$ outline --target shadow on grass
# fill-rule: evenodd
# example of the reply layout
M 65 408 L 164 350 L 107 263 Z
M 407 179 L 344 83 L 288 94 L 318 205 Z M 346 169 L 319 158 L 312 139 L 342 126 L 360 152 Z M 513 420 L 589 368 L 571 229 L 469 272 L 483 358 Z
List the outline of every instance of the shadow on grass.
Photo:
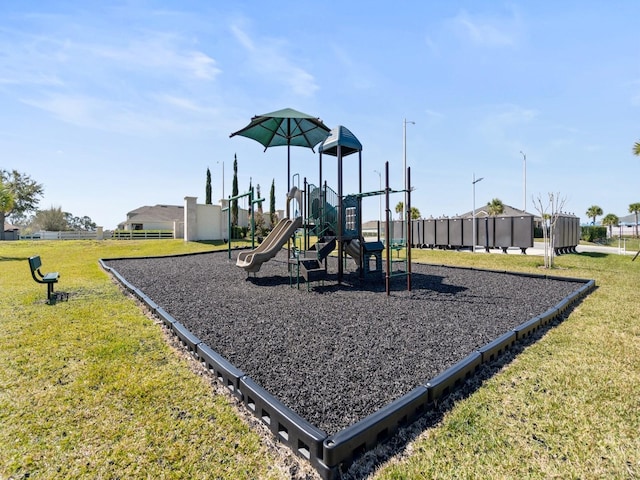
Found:
M 599 252 L 581 252 L 579 256 L 583 256 L 591 258 L 605 258 L 611 255 L 611 254 Z
M 24 261 L 28 260 L 29 257 L 10 257 L 0 256 L 0 262 L 3 261 Z

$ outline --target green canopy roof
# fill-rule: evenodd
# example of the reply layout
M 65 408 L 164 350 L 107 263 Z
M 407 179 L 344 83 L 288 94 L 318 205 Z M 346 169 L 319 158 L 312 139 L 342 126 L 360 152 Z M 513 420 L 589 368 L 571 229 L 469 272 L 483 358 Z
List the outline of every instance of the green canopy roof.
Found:
M 341 155 L 346 156 L 362 150 L 362 145 L 360 142 L 350 130 L 343 126 L 338 126 L 330 131 L 329 135 L 319 147 L 319 152 L 330 155 L 337 156 L 338 154 L 338 146 L 341 146 Z
M 231 137 L 238 135 L 256 140 L 266 148 L 276 146 L 301 146 L 313 149 L 313 147 L 325 139 L 330 129 L 318 118 L 289 108 L 280 110 L 261 115 L 254 116 L 249 124 L 240 130 L 231 134 Z

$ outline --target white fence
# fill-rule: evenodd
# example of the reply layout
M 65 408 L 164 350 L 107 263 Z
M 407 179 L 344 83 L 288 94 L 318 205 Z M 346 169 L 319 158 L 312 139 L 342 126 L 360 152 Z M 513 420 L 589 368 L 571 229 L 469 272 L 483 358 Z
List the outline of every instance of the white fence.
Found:
M 173 230 L 119 230 L 103 232 L 101 228 L 95 231 L 41 231 L 28 235 L 20 235 L 19 240 L 101 240 L 105 239 L 126 240 L 153 239 L 171 239 L 176 238 Z
M 98 233 L 102 239 L 104 233 L 101 231 L 40 231 L 27 235 L 20 235 L 19 240 L 76 240 L 80 239 L 85 240 L 94 240 L 99 238 Z

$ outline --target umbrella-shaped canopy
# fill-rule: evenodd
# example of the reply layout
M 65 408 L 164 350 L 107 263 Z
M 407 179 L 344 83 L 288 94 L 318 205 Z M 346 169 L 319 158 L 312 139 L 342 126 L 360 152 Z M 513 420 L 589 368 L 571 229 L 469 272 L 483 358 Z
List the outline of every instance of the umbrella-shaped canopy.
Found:
M 287 190 L 290 190 L 290 146 L 300 146 L 309 148 L 313 150 L 316 145 L 326 139 L 330 130 L 319 118 L 288 108 L 281 110 L 261 115 L 254 116 L 249 124 L 236 132 L 232 133 L 230 137 L 238 135 L 253 139 L 262 144 L 266 149 L 273 146 L 287 146 L 287 171 L 288 183 Z

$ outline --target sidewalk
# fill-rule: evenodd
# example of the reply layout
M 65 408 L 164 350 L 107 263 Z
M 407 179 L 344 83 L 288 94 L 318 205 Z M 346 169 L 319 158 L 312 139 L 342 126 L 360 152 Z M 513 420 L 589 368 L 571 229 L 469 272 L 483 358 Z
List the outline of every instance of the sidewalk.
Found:
M 578 245 L 576 249 L 578 253 L 593 252 L 612 254 L 629 255 L 633 256 L 638 252 L 627 249 L 615 247 L 590 245 Z M 534 246 L 526 249 L 526 255 L 535 255 L 544 256 L 544 242 L 534 242 Z M 507 248 L 507 254 L 514 254 L 518 255 L 522 254 L 521 249 L 516 247 Z M 476 249 L 476 253 L 486 253 L 485 248 L 477 245 Z M 489 253 L 503 254 L 503 249 L 491 249 Z

